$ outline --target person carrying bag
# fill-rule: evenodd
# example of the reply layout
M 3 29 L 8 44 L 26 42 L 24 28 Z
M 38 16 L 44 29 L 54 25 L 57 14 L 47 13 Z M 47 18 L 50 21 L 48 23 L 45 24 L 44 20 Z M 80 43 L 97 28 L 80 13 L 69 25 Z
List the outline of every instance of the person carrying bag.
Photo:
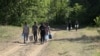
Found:
M 48 42 L 49 39 L 52 39 L 52 36 L 50 32 L 50 25 L 49 27 L 48 23 L 46 23 L 46 28 L 45 29 L 46 33 L 45 38 Z

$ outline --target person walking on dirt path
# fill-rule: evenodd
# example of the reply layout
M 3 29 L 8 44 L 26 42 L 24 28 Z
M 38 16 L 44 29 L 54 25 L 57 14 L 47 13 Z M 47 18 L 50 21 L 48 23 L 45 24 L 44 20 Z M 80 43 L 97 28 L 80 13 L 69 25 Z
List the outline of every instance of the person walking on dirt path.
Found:
M 28 24 L 27 26 L 27 22 L 25 22 L 23 28 L 23 34 L 24 38 L 24 42 L 25 44 L 27 40 L 28 41 L 29 29 Z
M 66 23 L 66 30 L 70 29 L 68 27 L 68 20 Z
M 69 20 L 68 23 L 68 30 L 70 31 L 72 26 L 71 25 L 71 20 Z
M 76 32 L 78 30 L 79 26 L 79 24 L 77 20 L 75 22 L 75 26 Z
M 38 36 L 37 38 L 38 27 L 36 22 L 34 22 L 34 25 L 32 27 L 32 31 L 34 38 L 34 43 L 38 42 L 37 41 Z
M 44 43 L 45 39 L 45 24 L 43 23 L 42 22 L 39 28 L 41 39 L 40 40 L 42 45 Z
M 46 25 L 45 28 L 45 40 L 48 41 L 49 39 L 49 34 L 51 34 L 50 31 L 50 27 L 48 23 L 44 24 Z

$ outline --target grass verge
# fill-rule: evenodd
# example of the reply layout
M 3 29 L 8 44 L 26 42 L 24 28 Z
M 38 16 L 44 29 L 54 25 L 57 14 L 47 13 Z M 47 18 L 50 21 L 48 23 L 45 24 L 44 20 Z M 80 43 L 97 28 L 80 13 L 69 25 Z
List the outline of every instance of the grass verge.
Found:
M 41 54 L 40 56 L 100 56 L 100 52 L 99 54 L 97 50 L 100 50 L 100 44 L 99 46 L 100 40 L 100 36 L 96 29 L 91 29 L 93 28 L 89 29 L 85 28 L 86 29 L 81 29 L 77 31 L 77 32 L 73 30 L 69 32 L 65 30 L 64 32 L 64 30 L 58 31 L 57 32 L 54 36 L 54 37 L 50 42 L 47 47 L 46 49 L 45 47 L 45 49 Z
M 18 38 L 21 34 L 22 30 L 21 27 L 9 26 L 0 26 L 0 41 L 6 41 Z

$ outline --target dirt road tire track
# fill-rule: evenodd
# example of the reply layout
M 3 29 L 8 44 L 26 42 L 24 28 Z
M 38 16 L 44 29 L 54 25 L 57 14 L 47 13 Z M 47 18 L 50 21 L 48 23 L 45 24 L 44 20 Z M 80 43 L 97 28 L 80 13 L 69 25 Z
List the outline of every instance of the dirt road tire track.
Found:
M 29 42 L 26 44 L 14 43 L 14 45 L 10 46 L 10 47 L 5 49 L 5 50 L 0 51 L 0 56 L 38 56 L 41 51 L 42 50 L 43 50 L 46 45 L 47 47 L 48 42 L 47 42 L 43 44 L 38 44 L 40 43 L 34 44 Z M 52 34 L 53 36 L 55 32 L 52 32 Z

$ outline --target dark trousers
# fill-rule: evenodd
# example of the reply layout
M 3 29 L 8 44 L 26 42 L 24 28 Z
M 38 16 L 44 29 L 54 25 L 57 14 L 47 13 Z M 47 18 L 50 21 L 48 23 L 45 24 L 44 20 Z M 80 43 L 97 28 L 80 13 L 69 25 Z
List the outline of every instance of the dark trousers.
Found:
M 44 43 L 45 39 L 45 34 L 43 33 L 41 33 L 41 43 Z
M 70 25 L 68 28 L 69 32 L 71 29 Z
M 33 33 L 34 37 L 34 41 L 37 42 L 37 32 L 35 32 Z
M 78 30 L 78 27 L 75 27 L 76 31 Z
M 76 24 L 75 26 L 76 32 L 78 29 L 78 24 Z

